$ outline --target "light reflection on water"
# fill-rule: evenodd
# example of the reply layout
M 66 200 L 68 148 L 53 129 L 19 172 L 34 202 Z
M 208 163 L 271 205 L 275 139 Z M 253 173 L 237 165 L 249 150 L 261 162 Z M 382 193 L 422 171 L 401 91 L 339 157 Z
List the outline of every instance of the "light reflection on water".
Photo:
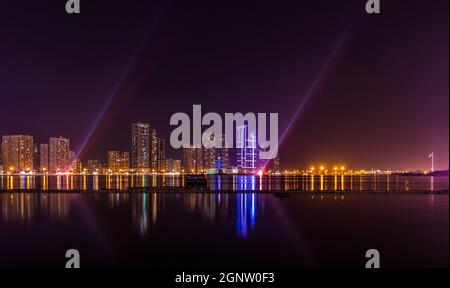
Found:
M 208 189 L 219 191 L 259 191 L 263 190 L 276 191 L 294 190 L 309 191 L 360 191 L 364 190 L 373 191 L 381 190 L 388 191 L 427 190 L 431 191 L 440 190 L 448 190 L 448 177 L 412 176 L 385 175 L 363 176 L 342 175 L 326 176 L 321 175 L 309 176 L 268 176 L 238 175 L 208 175 Z M 186 184 L 184 176 L 176 175 L 54 175 L 50 176 L 32 175 L 0 175 L 0 189 L 4 190 L 21 189 L 56 190 L 121 190 L 140 187 L 182 187 Z
M 78 197 L 76 194 L 62 193 L 52 194 L 42 193 L 0 193 L 1 220 L 7 223 L 32 223 L 34 218 L 38 215 L 48 216 L 52 219 L 66 219 L 70 213 L 70 204 L 72 200 Z
M 133 265 L 135 261 L 146 263 L 151 260 L 154 266 L 168 258 L 174 261 L 200 261 L 195 263 L 220 263 L 224 259 L 232 264 L 243 261 L 258 264 L 261 259 L 270 264 L 290 261 L 291 265 L 314 265 L 304 258 L 307 252 L 313 252 L 332 267 L 347 257 L 351 264 L 359 265 L 362 251 L 375 243 L 386 255 L 390 253 L 417 254 L 418 262 L 400 262 L 411 266 L 423 264 L 430 265 L 445 265 L 444 252 L 448 250 L 448 194 L 426 195 L 414 194 L 410 195 L 326 194 L 318 193 L 300 194 L 279 198 L 272 194 L 254 192 L 244 193 L 138 193 L 119 191 L 84 193 L 56 192 L 27 193 L 9 192 L 0 193 L 0 234 L 6 235 L 0 243 L 14 243 L 17 239 L 21 243 L 14 253 L 21 253 L 19 247 L 24 245 L 55 254 L 55 259 L 60 259 L 59 250 L 54 250 L 55 239 L 59 239 L 62 248 L 80 244 L 83 248 L 105 244 L 97 238 L 116 244 L 112 249 L 124 263 Z M 109 259 L 99 252 L 93 256 L 101 263 L 110 264 Z M 0 248 L 0 266 L 4 263 L 1 256 L 13 255 L 10 249 Z M 339 251 L 332 250 L 330 243 L 339 243 Z M 241 184 L 253 187 L 251 178 Z M 247 258 L 250 255 L 265 255 L 261 258 Z M 190 255 L 180 260 L 181 254 Z M 347 256 L 354 252 L 357 257 Z
M 249 232 L 254 229 L 258 210 L 263 209 L 265 200 L 254 193 L 238 193 L 234 195 L 226 193 L 184 193 L 180 195 L 159 193 L 131 193 L 123 192 L 75 194 L 65 192 L 57 193 L 0 193 L 0 206 L 1 212 L 0 222 L 16 224 L 32 224 L 36 218 L 45 217 L 55 220 L 68 220 L 74 200 L 80 200 L 91 203 L 107 203 L 110 208 L 117 209 L 124 207 L 131 210 L 132 228 L 141 235 L 146 235 L 151 229 L 157 225 L 160 214 L 164 212 L 168 197 L 173 201 L 174 196 L 181 204 L 182 211 L 190 215 L 199 216 L 202 222 L 214 226 L 217 220 L 228 221 L 235 209 L 236 234 L 246 238 Z M 231 196 L 234 201 L 229 201 Z
M 167 198 L 175 195 L 152 193 L 115 192 L 131 187 L 182 186 L 184 179 L 180 176 L 108 175 L 104 176 L 94 175 L 75 175 L 41 176 L 26 175 L 12 176 L 0 176 L 0 188 L 13 191 L 0 193 L 1 221 L 8 223 L 32 223 L 35 218 L 41 216 L 48 216 L 53 219 L 63 220 L 70 216 L 71 203 L 76 199 L 86 200 L 92 198 L 106 201 L 111 208 L 130 207 L 132 225 L 135 231 L 142 235 L 146 235 L 148 231 L 157 225 L 161 213 L 164 213 Z M 177 193 L 173 192 L 182 205 L 181 209 L 192 215 L 198 215 L 204 223 L 215 224 L 218 219 L 229 221 L 230 215 L 234 215 L 235 233 L 241 237 L 247 237 L 255 227 L 258 216 L 264 208 L 264 198 L 258 194 L 258 190 L 267 190 L 280 191 L 285 190 L 320 191 L 331 190 L 340 191 L 375 190 L 379 189 L 389 191 L 415 189 L 426 190 L 443 190 L 448 189 L 448 177 L 412 177 L 388 176 L 346 176 L 342 175 L 326 176 L 282 177 L 268 177 L 233 175 L 214 176 L 210 175 L 208 179 L 209 188 L 219 191 L 227 190 L 244 191 L 255 191 L 255 193 L 239 193 L 233 196 L 227 193 Z M 75 190 L 92 190 L 107 189 L 113 192 L 87 194 L 55 193 L 45 192 L 49 190 Z M 41 193 L 26 193 L 14 191 L 13 189 L 39 189 Z M 344 196 L 333 195 L 334 199 L 344 201 Z M 323 199 L 324 195 L 319 195 L 317 199 Z

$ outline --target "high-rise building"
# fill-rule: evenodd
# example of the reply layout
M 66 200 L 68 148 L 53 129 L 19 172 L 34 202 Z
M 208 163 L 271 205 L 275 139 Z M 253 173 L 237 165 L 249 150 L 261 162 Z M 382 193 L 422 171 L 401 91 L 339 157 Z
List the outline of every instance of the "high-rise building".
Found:
M 137 169 L 150 169 L 150 127 L 149 123 L 143 123 L 139 122 L 132 124 L 132 143 L 131 156 L 132 168 Z
M 129 152 L 123 151 L 125 152 L 115 151 L 108 151 L 108 157 L 107 155 L 108 161 L 108 169 L 112 172 L 125 172 L 129 170 L 130 162 L 130 156 Z
M 103 171 L 103 166 L 101 160 L 96 160 L 97 159 L 93 160 L 87 160 L 87 167 L 88 173 L 93 173 L 97 174 L 98 173 L 102 173 Z
M 41 172 L 48 172 L 49 170 L 49 145 L 47 144 L 40 144 L 40 168 Z
M 12 135 L 8 136 L 2 136 L 2 150 L 3 164 L 4 170 L 12 172 L 18 172 L 23 171 L 27 172 L 33 170 L 33 137 L 28 135 Z
M 237 165 L 238 169 L 244 172 L 254 172 L 257 167 L 257 158 L 258 160 L 257 153 L 258 151 L 257 146 L 256 135 L 255 131 L 248 131 L 248 125 L 244 125 L 237 128 L 237 137 L 236 141 L 237 149 Z
M 183 155 L 182 162 L 182 166 L 185 173 L 194 173 L 195 171 L 195 167 L 194 150 L 190 147 L 186 148 L 182 148 Z
M 118 170 L 118 165 L 120 156 L 120 152 L 118 151 L 108 151 L 107 154 L 107 164 L 108 170 L 112 170 L 110 171 L 115 172 Z
M 173 173 L 181 173 L 181 161 L 176 159 L 172 159 L 168 158 L 163 161 L 164 165 L 164 172 Z
M 49 138 L 49 169 L 50 173 L 64 172 L 70 169 L 69 155 L 70 147 L 70 143 L 69 139 L 60 137 L 58 138 Z
M 202 173 L 205 171 L 204 158 L 204 149 L 198 147 L 192 146 L 187 148 L 183 148 L 183 168 L 185 173 Z
M 222 170 L 228 170 L 231 168 L 230 161 L 229 148 L 227 148 L 227 144 L 225 136 L 225 134 L 223 134 L 221 140 L 222 144 L 222 148 L 218 148 L 216 158 L 217 158 L 216 163 L 216 168 Z
M 151 134 L 150 143 L 151 149 L 150 153 L 151 165 L 151 170 L 154 172 L 156 172 L 158 168 L 158 142 L 157 133 L 155 129 L 151 129 Z
M 216 149 L 214 148 L 204 148 L 203 151 L 204 170 L 211 169 L 215 169 L 216 167 Z
M 158 138 L 157 153 L 157 158 L 158 164 L 157 171 L 159 172 L 163 172 L 167 171 L 166 167 L 165 166 L 166 155 L 165 154 L 165 139 L 161 138 Z

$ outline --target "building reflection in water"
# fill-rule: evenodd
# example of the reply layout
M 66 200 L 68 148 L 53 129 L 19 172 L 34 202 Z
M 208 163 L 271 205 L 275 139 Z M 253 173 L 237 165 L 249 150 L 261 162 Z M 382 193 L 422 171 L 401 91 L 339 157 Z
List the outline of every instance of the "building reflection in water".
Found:
M 54 193 L 50 194 L 46 193 L 0 193 L 1 220 L 7 223 L 19 223 L 30 224 L 36 217 L 43 216 L 48 216 L 52 219 L 57 219 L 62 220 L 67 218 L 70 214 L 70 208 L 71 202 L 77 195 L 66 193 Z
M 270 190 L 277 191 L 290 189 L 308 191 L 340 190 L 338 191 L 385 189 L 389 191 L 403 189 L 406 180 L 415 189 L 448 189 L 448 178 L 424 177 L 407 178 L 396 175 L 361 176 L 343 175 L 310 175 L 290 177 L 265 177 L 249 175 L 208 175 L 208 185 L 212 189 L 211 193 L 190 193 L 181 191 L 172 193 L 140 193 L 120 191 L 132 187 L 168 186 L 177 187 L 183 185 L 183 176 L 175 175 L 48 175 L 41 176 L 30 175 L 0 175 L 0 184 L 2 189 L 10 190 L 19 189 L 41 189 L 40 193 L 30 193 L 7 191 L 0 194 L 1 221 L 10 222 L 30 223 L 41 215 L 56 219 L 66 219 L 70 214 L 70 206 L 73 199 L 79 195 L 62 192 L 49 193 L 45 190 L 66 190 L 77 189 L 89 191 L 103 189 L 110 189 L 109 193 L 88 193 L 91 199 L 108 202 L 112 208 L 122 207 L 131 210 L 132 226 L 142 235 L 147 234 L 151 228 L 156 226 L 167 206 L 174 213 L 183 221 L 183 217 L 187 214 L 197 217 L 209 225 L 215 225 L 220 221 L 236 224 L 235 231 L 240 237 L 248 237 L 255 228 L 258 215 L 262 214 L 265 198 L 260 196 L 259 190 Z M 218 193 L 222 190 L 237 191 L 232 193 Z M 338 199 L 341 195 L 333 195 Z M 183 213 L 179 214 L 180 206 Z M 249 193 L 239 193 L 244 190 Z M 323 195 L 317 198 L 323 199 Z
M 200 215 L 201 219 L 205 222 L 214 225 L 216 220 L 217 216 L 225 218 L 228 216 L 229 200 L 229 194 L 225 193 L 224 194 L 216 193 L 186 193 L 181 196 L 185 208 L 188 213 Z
M 158 193 L 144 193 L 128 194 L 131 203 L 133 227 L 143 236 L 147 234 L 152 228 L 157 226 L 158 220 L 165 209 L 166 202 L 170 202 L 172 208 L 176 207 L 175 202 L 181 201 L 184 212 L 194 216 L 200 216 L 203 222 L 209 225 L 214 225 L 219 221 L 227 222 L 232 221 L 235 217 L 236 229 L 236 233 L 242 237 L 247 237 L 251 231 L 253 231 L 256 224 L 258 210 L 263 209 L 264 203 L 263 198 L 258 197 L 257 193 L 240 193 L 236 194 L 222 193 L 184 193 L 180 194 Z M 235 200 L 235 206 L 230 206 L 231 199 Z M 184 217 L 177 214 L 181 222 Z M 230 212 L 236 207 L 236 214 Z M 122 193 L 114 193 L 115 197 Z
M 249 233 L 254 229 L 256 222 L 257 205 L 256 200 L 256 193 L 238 193 L 237 196 L 237 204 L 236 209 L 237 207 L 236 222 L 236 231 L 239 236 L 243 237 L 247 237 Z
M 108 193 L 107 195 L 109 203 L 112 208 L 122 207 L 126 207 L 129 205 L 130 201 L 130 193 L 126 193 L 116 192 L 114 193 Z
M 359 190 L 366 190 L 370 191 L 379 190 L 393 191 L 398 190 L 405 190 L 406 181 L 410 190 L 437 190 L 448 189 L 448 177 L 430 177 L 426 176 L 408 177 L 396 175 L 338 175 L 268 176 L 238 175 L 207 175 L 208 188 L 215 191 L 242 191 L 269 190 L 282 191 L 286 190 L 319 191 L 332 190 L 336 191 Z M 184 175 L 119 175 L 112 175 L 0 175 L 0 189 L 5 190 L 21 189 L 62 190 L 122 190 L 134 187 L 182 187 L 184 183 Z
M 132 218 L 133 226 L 138 229 L 138 231 L 142 236 L 148 233 L 150 226 L 156 226 L 157 222 L 158 214 L 163 209 L 165 198 L 165 194 L 149 193 L 136 193 L 136 194 L 130 194 L 131 202 Z

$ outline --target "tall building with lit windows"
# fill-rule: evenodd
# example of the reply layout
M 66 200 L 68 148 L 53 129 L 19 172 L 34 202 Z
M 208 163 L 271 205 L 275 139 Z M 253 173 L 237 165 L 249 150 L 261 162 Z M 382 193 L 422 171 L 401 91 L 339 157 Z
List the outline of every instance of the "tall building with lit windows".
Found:
M 103 165 L 101 160 L 95 159 L 90 159 L 88 160 L 87 161 L 87 165 L 86 170 L 87 168 L 88 173 L 93 174 L 102 174 L 104 171 L 104 165 Z
M 158 168 L 158 139 L 156 129 L 151 129 L 150 146 L 150 160 L 151 170 L 154 172 L 156 172 Z
M 143 169 L 148 170 L 150 167 L 150 152 L 151 154 L 150 145 L 150 127 L 149 123 L 138 122 L 132 124 L 132 140 L 131 159 L 132 169 Z
M 168 158 L 163 161 L 164 168 L 164 172 L 171 173 L 180 173 L 181 171 L 181 161 L 176 159 L 172 159 Z
M 49 138 L 49 173 L 65 172 L 70 169 L 70 143 L 69 139 L 61 137 L 55 138 Z
M 229 148 L 227 148 L 227 144 L 225 136 L 225 134 L 223 134 L 221 138 L 222 146 L 222 148 L 217 148 L 216 161 L 216 168 L 223 171 L 225 170 L 229 170 L 231 168 L 230 161 Z
M 211 135 L 210 136 L 209 143 L 203 143 L 206 144 L 203 148 L 203 158 L 204 168 L 205 170 L 212 169 L 216 168 L 216 156 L 217 150 L 215 146 L 215 135 L 213 134 Z
M 183 148 L 183 169 L 185 173 L 192 173 L 197 174 L 202 173 L 205 171 L 204 160 L 204 149 L 200 147 L 191 146 L 187 148 Z
M 33 137 L 28 135 L 8 135 L 2 137 L 2 159 L 4 170 L 12 172 L 18 172 L 23 171 L 28 172 L 33 170 Z
M 12 172 L 29 171 L 33 170 L 33 137 L 26 135 L 10 135 L 2 137 L 2 159 L 4 170 Z
M 157 161 L 158 165 L 157 170 L 159 172 L 164 172 L 167 170 L 166 167 L 165 162 L 166 158 L 165 149 L 165 139 L 161 138 L 158 138 L 157 153 Z
M 258 152 L 256 139 L 257 139 L 255 131 L 249 131 L 248 125 L 244 125 L 237 128 L 237 137 L 236 141 L 237 151 L 237 165 L 238 169 L 244 172 L 254 172 L 257 167 Z
M 112 172 L 125 172 L 129 170 L 130 156 L 129 152 L 123 151 L 125 152 L 115 151 L 108 151 L 107 160 L 108 165 L 108 169 Z

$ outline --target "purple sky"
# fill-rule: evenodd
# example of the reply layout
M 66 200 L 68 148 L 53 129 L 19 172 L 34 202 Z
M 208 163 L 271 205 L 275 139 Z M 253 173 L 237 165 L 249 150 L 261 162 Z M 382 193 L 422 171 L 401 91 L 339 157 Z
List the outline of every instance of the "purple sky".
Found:
M 378 15 L 364 14 L 364 0 L 344 1 L 297 1 L 264 3 L 260 1 L 244 3 L 228 1 L 132 1 L 81 0 L 81 15 L 65 15 L 64 1 L 10 1 L 3 3 L 0 21 L 0 134 L 32 134 L 40 144 L 52 136 L 70 137 L 75 150 L 82 148 L 83 159 L 104 157 L 106 149 L 130 150 L 131 122 L 146 121 L 156 128 L 161 136 L 168 139 L 171 130 L 169 119 L 174 112 L 191 112 L 193 104 L 202 104 L 204 112 L 279 112 L 281 135 L 293 121 L 280 148 L 281 163 L 283 168 L 304 167 L 319 163 L 331 165 L 342 163 L 351 168 L 430 168 L 428 153 L 435 151 L 437 169 L 448 169 L 449 131 L 448 42 L 448 1 L 382 1 L 382 13 Z M 179 151 L 168 151 L 169 156 L 179 157 Z

